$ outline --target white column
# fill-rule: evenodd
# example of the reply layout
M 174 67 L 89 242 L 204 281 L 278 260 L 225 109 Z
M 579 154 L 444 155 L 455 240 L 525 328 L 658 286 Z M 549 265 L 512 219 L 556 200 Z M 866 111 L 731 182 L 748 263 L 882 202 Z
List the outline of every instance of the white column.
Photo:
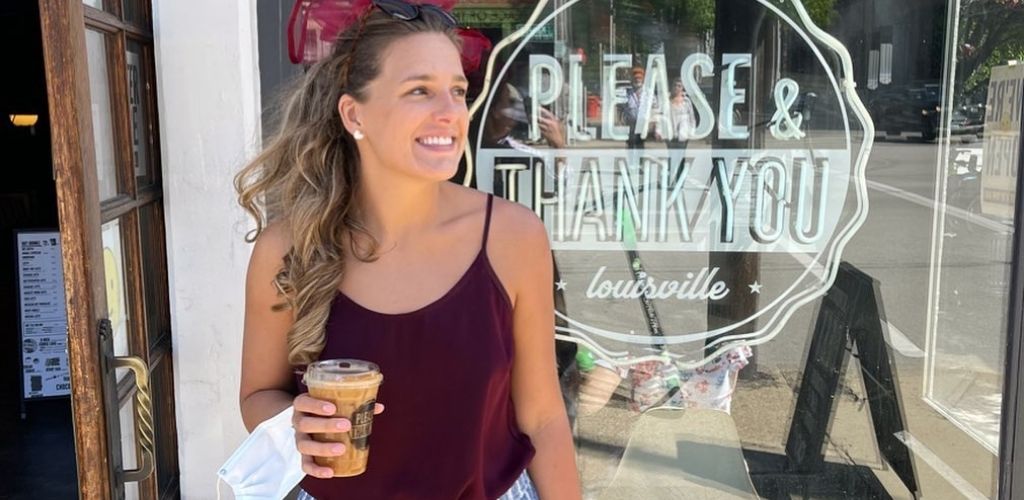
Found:
M 244 305 L 244 276 L 251 248 L 243 239 L 250 223 L 237 205 L 232 180 L 244 162 L 255 154 L 260 135 L 260 106 L 255 2 L 211 2 L 207 0 L 153 0 L 159 118 L 165 203 L 179 463 L 182 498 L 215 499 L 216 470 L 246 436 L 238 408 L 238 385 Z

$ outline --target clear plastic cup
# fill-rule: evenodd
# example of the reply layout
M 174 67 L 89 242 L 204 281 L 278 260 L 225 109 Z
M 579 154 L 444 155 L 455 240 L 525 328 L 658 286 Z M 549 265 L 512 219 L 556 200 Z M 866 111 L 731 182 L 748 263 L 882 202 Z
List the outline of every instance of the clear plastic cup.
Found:
M 320 466 L 332 468 L 335 477 L 350 477 L 365 473 L 369 452 L 369 437 L 371 433 L 377 392 L 383 378 L 378 366 L 370 362 L 353 359 L 337 359 L 315 362 L 308 366 L 303 379 L 311 397 L 333 403 L 337 409 L 334 416 L 348 419 L 351 423 L 351 431 L 335 433 L 313 433 L 312 439 L 322 442 L 337 442 L 346 445 L 344 455 L 332 457 L 314 457 L 315 462 Z

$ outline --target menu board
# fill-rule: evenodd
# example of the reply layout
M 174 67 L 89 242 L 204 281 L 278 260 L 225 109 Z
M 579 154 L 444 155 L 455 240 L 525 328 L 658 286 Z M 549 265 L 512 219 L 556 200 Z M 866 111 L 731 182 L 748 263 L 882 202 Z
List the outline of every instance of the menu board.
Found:
M 23 395 L 26 400 L 47 397 L 70 395 L 70 378 L 67 349 L 67 319 L 59 231 L 17 231 L 16 243 L 23 381 Z

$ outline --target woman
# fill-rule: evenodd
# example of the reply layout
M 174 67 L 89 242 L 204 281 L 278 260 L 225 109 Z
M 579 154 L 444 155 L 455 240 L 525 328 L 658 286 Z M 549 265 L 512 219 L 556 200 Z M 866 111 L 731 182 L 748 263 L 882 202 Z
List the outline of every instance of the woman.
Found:
M 240 396 L 242 417 L 249 430 L 292 404 L 295 410 L 296 445 L 303 456 L 303 498 L 440 498 L 580 498 L 570 431 L 557 384 L 553 346 L 552 266 L 545 228 L 528 209 L 446 181 L 455 174 L 467 137 L 466 83 L 451 15 L 431 5 L 414 6 L 394 0 L 379 0 L 358 22 L 339 36 L 330 56 L 313 66 L 286 105 L 280 132 L 236 180 L 242 205 L 256 218 L 255 244 L 247 276 L 245 325 Z M 317 466 L 311 457 L 344 454 L 342 445 L 312 441 L 309 433 L 350 429 L 351 422 L 334 418 L 332 405 L 305 395 L 294 374 L 311 361 L 342 357 L 362 358 L 378 364 L 386 378 L 377 397 L 388 409 L 377 408 L 367 472 L 352 478 L 331 478 L 331 469 Z
M 685 149 L 687 142 L 692 135 L 696 124 L 695 112 L 691 101 L 685 92 L 683 84 L 681 79 L 676 78 L 673 83 L 670 99 L 670 116 L 673 126 L 673 130 L 668 141 L 669 147 L 673 149 Z

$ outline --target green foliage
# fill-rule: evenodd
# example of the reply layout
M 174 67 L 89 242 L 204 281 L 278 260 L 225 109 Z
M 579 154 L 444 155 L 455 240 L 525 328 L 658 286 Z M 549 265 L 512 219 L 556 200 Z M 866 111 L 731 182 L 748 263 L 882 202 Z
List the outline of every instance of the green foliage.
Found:
M 596 20 L 604 16 L 614 15 L 615 31 L 615 44 L 620 52 L 624 49 L 635 54 L 644 54 L 654 51 L 663 43 L 670 43 L 682 33 L 694 34 L 700 37 L 713 35 L 716 19 L 716 9 L 720 6 L 719 2 L 747 2 L 755 10 L 758 3 L 754 0 L 589 0 L 593 3 L 588 7 L 589 15 L 575 14 L 581 16 L 573 24 L 573 39 L 578 44 L 586 44 L 588 53 L 597 53 L 597 38 L 588 34 L 594 30 Z M 827 30 L 836 19 L 836 0 L 803 0 L 803 4 L 816 24 Z
M 656 20 L 673 25 L 684 25 L 688 26 L 697 33 L 705 33 L 714 29 L 715 21 L 716 0 L 646 0 L 625 0 L 620 3 L 628 6 L 634 6 L 639 10 L 653 13 Z M 814 22 L 822 28 L 827 28 L 835 19 L 836 15 L 835 4 L 836 0 L 803 0 L 803 4 Z M 735 0 L 717 0 L 721 1 L 737 1 Z M 755 3 L 751 0 L 751 6 Z
M 1010 60 L 1024 60 L 1024 6 L 1021 2 L 1013 0 L 966 0 L 961 5 L 961 20 L 957 46 L 957 88 L 968 95 L 986 87 L 993 67 L 1004 65 Z
M 695 31 L 700 32 L 705 32 L 713 29 L 715 22 L 715 5 L 714 0 L 691 0 L 684 3 L 684 10 L 683 14 L 690 22 Z
M 823 29 L 827 29 L 835 19 L 836 14 L 835 5 L 835 0 L 803 0 L 803 4 L 815 24 Z
M 695 31 L 702 33 L 714 29 L 715 9 L 715 0 L 618 0 L 615 8 L 620 12 L 634 19 L 639 23 L 648 24 L 653 20 L 671 26 L 686 26 Z
M 1001 47 L 996 47 L 984 61 L 977 65 L 975 70 L 967 76 L 964 88 L 967 93 L 975 92 L 979 87 L 987 87 L 991 74 L 992 67 L 1006 65 L 1008 60 L 1024 61 L 1024 43 L 1020 40 L 1015 40 Z

